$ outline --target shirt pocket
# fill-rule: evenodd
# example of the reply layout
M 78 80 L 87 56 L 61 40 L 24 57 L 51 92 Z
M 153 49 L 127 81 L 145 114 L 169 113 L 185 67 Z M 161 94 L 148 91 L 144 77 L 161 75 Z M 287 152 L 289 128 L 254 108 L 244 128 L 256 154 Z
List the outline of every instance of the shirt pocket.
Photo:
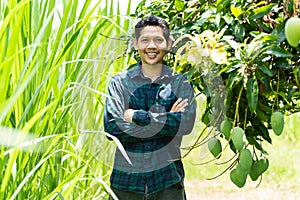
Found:
M 172 92 L 171 95 L 168 97 L 164 99 L 160 98 L 157 98 L 156 100 L 156 104 L 159 106 L 163 107 L 164 110 L 168 112 L 170 111 L 173 105 L 177 99 L 175 95 Z

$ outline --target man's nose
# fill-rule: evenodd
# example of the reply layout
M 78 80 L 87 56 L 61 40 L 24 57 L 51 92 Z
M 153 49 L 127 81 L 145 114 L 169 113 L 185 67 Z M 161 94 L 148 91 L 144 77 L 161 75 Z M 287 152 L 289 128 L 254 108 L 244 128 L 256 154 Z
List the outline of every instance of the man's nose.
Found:
M 156 48 L 156 45 L 154 41 L 152 40 L 150 40 L 148 47 L 149 48 Z

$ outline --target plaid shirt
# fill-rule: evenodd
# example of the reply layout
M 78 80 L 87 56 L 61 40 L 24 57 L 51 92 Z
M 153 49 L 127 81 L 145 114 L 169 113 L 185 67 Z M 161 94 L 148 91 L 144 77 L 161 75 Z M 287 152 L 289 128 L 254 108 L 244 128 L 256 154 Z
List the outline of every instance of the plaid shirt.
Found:
M 118 149 L 116 150 L 113 170 L 110 178 L 111 186 L 119 190 L 130 191 L 143 194 L 146 193 L 151 194 L 162 190 L 183 180 L 184 176 L 184 172 L 183 165 L 180 159 L 180 147 L 183 135 L 188 134 L 192 131 L 195 119 L 196 105 L 194 99 L 194 90 L 185 77 L 181 74 L 176 74 L 164 63 L 161 76 L 152 82 L 150 78 L 144 77 L 141 71 L 141 62 L 134 68 L 114 76 L 110 82 L 108 89 L 108 93 L 110 97 L 106 99 L 104 122 L 105 131 L 117 137 L 124 147 L 132 163 L 132 166 L 127 162 Z M 170 112 L 172 106 L 178 98 L 188 99 L 189 103 L 184 112 Z M 133 123 L 126 122 L 123 118 L 125 109 L 134 109 Z

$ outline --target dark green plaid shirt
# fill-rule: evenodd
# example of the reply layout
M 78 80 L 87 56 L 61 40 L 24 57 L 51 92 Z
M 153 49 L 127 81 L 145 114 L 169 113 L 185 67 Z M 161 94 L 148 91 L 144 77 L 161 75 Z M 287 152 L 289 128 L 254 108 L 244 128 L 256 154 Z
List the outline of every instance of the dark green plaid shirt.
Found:
M 114 76 L 110 82 L 108 90 L 109 97 L 106 101 L 104 120 L 105 131 L 117 137 L 124 147 L 132 163 L 132 166 L 127 162 L 118 149 L 116 151 L 113 170 L 110 178 L 111 186 L 120 190 L 151 194 L 162 190 L 183 180 L 184 176 L 184 170 L 181 160 L 180 147 L 183 135 L 188 134 L 192 131 L 195 119 L 196 105 L 194 98 L 194 91 L 191 85 L 182 74 L 175 73 L 164 63 L 161 76 L 152 82 L 150 78 L 144 77 L 141 71 L 141 62 L 134 68 Z M 184 112 L 170 112 L 172 106 L 178 98 L 188 99 L 189 103 Z M 123 118 L 125 110 L 130 108 L 135 110 L 133 117 L 133 123 L 126 122 Z

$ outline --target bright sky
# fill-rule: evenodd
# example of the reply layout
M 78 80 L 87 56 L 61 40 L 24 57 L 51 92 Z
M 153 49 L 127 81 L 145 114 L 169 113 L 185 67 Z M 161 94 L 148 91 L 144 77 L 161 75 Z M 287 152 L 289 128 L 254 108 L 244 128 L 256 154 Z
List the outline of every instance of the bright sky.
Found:
M 113 1 L 115 4 L 115 8 L 117 8 L 118 1 L 120 3 L 120 7 L 121 15 L 125 15 L 126 13 L 129 0 L 110 0 Z M 131 0 L 131 13 L 134 13 L 135 10 L 138 5 L 142 0 Z M 104 0 L 102 0 L 101 5 L 104 6 L 105 6 L 106 1 Z M 92 0 L 92 2 L 97 2 L 100 0 L 94 0 L 94 1 Z
M 120 7 L 121 15 L 125 15 L 126 13 L 129 0 L 112 0 L 115 4 L 115 8 L 117 8 L 117 3 L 120 2 Z M 134 13 L 135 10 L 138 5 L 142 0 L 131 0 L 131 13 Z M 54 26 L 56 29 L 59 25 L 58 15 L 55 12 L 54 17 Z M 63 12 L 61 11 L 62 7 L 62 2 L 58 0 L 56 8 L 60 11 Z M 85 1 L 79 1 L 79 7 L 82 7 L 84 5 Z M 100 0 L 92 0 L 92 4 L 90 5 L 95 5 Z M 105 6 L 106 1 L 104 0 L 102 0 L 101 3 L 102 6 Z
M 128 3 L 129 0 L 119 0 L 120 2 L 120 4 L 121 12 L 125 12 L 123 13 L 121 14 L 123 14 L 127 13 L 126 12 L 127 7 Z M 141 1 L 142 0 L 132 0 L 131 7 L 131 13 L 134 13 L 135 10 L 138 5 Z M 122 8 L 126 8 L 126 9 L 122 9 Z M 116 0 L 114 1 L 117 2 Z

